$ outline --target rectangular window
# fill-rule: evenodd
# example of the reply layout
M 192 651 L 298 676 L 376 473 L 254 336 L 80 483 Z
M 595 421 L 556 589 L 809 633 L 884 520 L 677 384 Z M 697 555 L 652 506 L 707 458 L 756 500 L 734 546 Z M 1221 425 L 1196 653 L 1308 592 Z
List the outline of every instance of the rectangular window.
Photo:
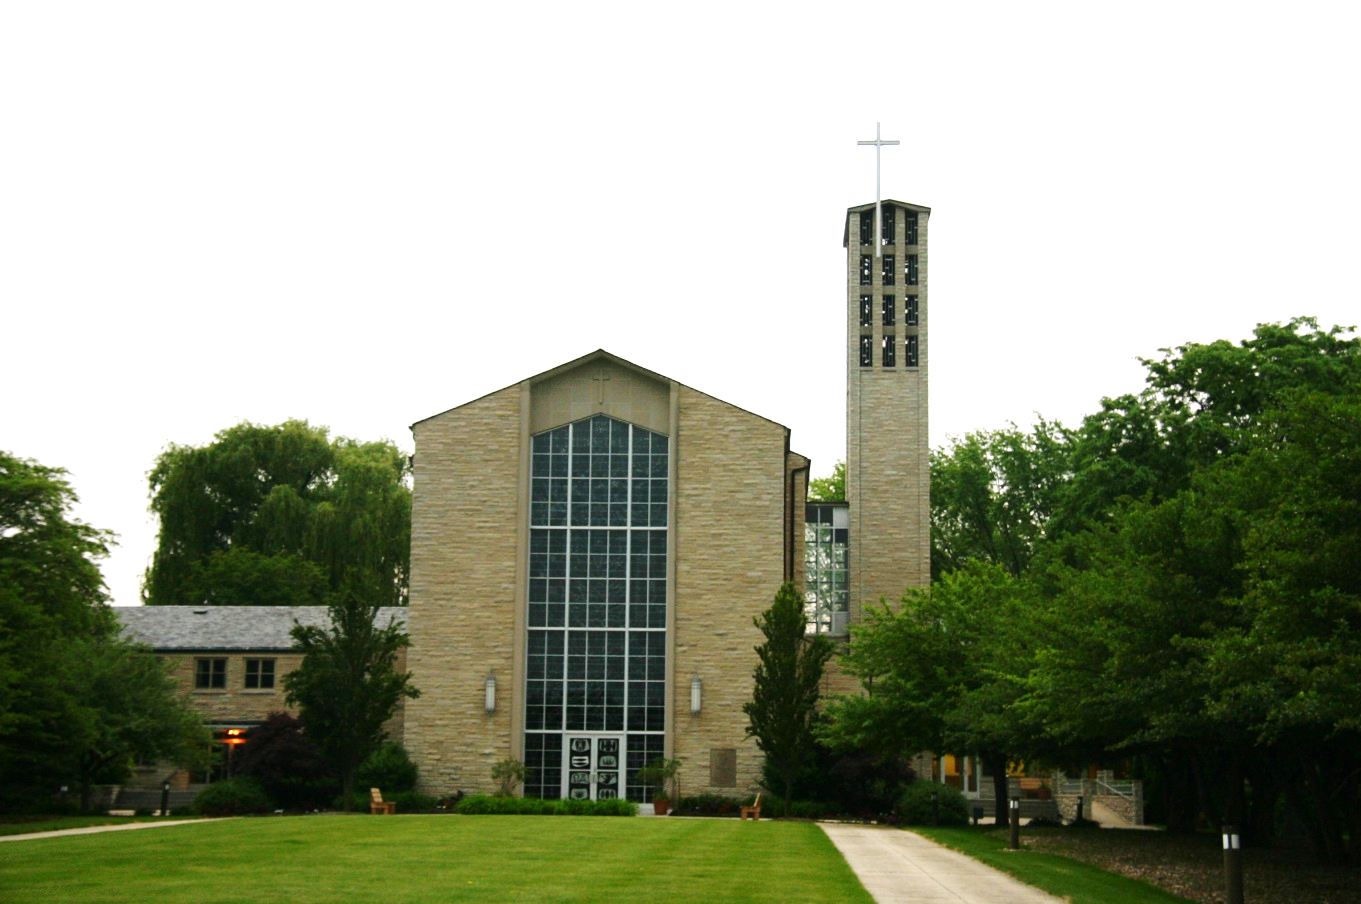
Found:
M 227 660 L 223 658 L 197 658 L 195 662 L 195 689 L 226 689 L 226 672 Z
M 860 338 L 860 367 L 868 367 L 872 366 L 873 356 L 873 337 L 870 335 L 862 335 Z
M 904 317 L 905 324 L 909 326 L 914 326 L 918 325 L 918 295 L 908 295 L 905 302 Z
M 860 326 L 863 328 L 868 328 L 872 326 L 872 308 L 873 300 L 871 295 L 860 295 Z
M 873 243 L 874 221 L 874 215 L 872 211 L 863 211 L 860 216 L 860 244 L 867 245 Z
M 918 337 L 914 335 L 906 337 L 905 348 L 905 367 L 919 367 L 918 354 Z
M 885 327 L 891 327 L 895 326 L 896 316 L 896 300 L 894 295 L 885 295 L 882 300 L 881 307 L 882 325 Z
M 848 568 L 849 510 L 844 503 L 809 503 L 806 508 L 805 535 L 805 610 L 808 633 L 844 635 L 848 624 L 849 596 Z
M 910 254 L 906 256 L 905 275 L 907 285 L 918 285 L 918 255 L 914 254 Z
M 245 689 L 273 689 L 275 685 L 275 659 L 245 659 Z
M 895 208 L 891 205 L 887 205 L 882 207 L 882 243 L 885 245 L 891 245 L 895 243 L 896 235 L 896 215 Z
M 895 284 L 895 267 L 896 257 L 893 255 L 884 255 L 882 258 L 882 285 L 887 286 L 891 286 Z
M 888 368 L 896 366 L 896 337 L 892 335 L 884 335 L 881 340 L 882 352 L 882 366 Z
M 872 285 L 872 261 L 873 259 L 871 255 L 860 255 L 859 282 L 860 285 Z
M 918 214 L 914 211 L 905 211 L 905 223 L 906 243 L 910 245 L 918 244 Z

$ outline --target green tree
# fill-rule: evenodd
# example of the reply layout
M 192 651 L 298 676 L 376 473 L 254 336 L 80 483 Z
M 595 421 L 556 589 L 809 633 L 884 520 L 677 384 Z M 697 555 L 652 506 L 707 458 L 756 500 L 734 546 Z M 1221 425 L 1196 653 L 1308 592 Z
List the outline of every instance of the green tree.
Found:
M 191 766 L 207 739 L 200 721 L 177 695 L 164 665 L 147 651 L 117 640 L 117 627 L 96 561 L 106 555 L 112 535 L 69 518 L 76 496 L 60 470 L 0 452 L 0 784 L 11 788 L 10 800 L 49 795 L 61 785 L 79 786 L 86 803 L 91 782 L 120 780 L 134 761 L 167 757 Z
M 1127 759 L 1151 771 L 1165 791 L 1165 817 L 1172 828 L 1230 819 L 1268 836 L 1283 799 L 1325 860 L 1354 857 L 1361 832 L 1361 730 L 1353 702 L 1361 693 L 1361 578 L 1360 460 L 1361 339 L 1301 317 L 1286 324 L 1263 324 L 1243 343 L 1184 344 L 1144 363 L 1149 372 L 1145 391 L 1104 401 L 1078 428 L 972 434 L 933 456 L 934 587 L 885 617 L 871 616 L 858 632 L 847 664 L 867 685 L 864 697 L 833 704 L 833 741 L 981 753 L 998 750 L 1059 763 Z M 1000 569 L 989 578 L 981 563 Z
M 1361 343 L 1340 329 L 1321 330 L 1309 319 L 1260 326 L 1247 342 L 1184 346 L 1151 363 L 1148 391 L 1113 403 L 1085 421 L 1074 445 L 1074 475 L 1050 529 L 1062 553 L 1046 567 L 1052 598 L 1038 617 L 1050 648 L 1037 662 L 1018 707 L 1034 720 L 1043 713 L 1047 738 L 1058 743 L 1140 757 L 1155 765 L 1166 794 L 1169 826 L 1190 829 L 1200 820 L 1243 822 L 1257 837 L 1270 835 L 1282 795 L 1323 859 L 1339 861 L 1356 855 L 1346 841 L 1361 832 L 1361 743 L 1349 701 L 1361 692 L 1361 650 L 1357 644 L 1358 464 Z
M 821 736 L 834 749 L 868 751 L 887 761 L 905 750 L 978 755 L 994 777 L 998 819 L 1006 820 L 1006 765 L 1027 751 L 1027 731 L 1013 707 L 1033 651 L 1025 626 L 1035 593 L 1029 584 L 1010 575 L 1003 566 L 974 561 L 942 578 L 928 590 L 910 590 L 895 607 L 887 604 L 868 608 L 840 665 L 861 681 L 863 693 L 836 698 L 827 706 L 828 719 Z
M 380 591 L 367 576 L 355 571 L 329 605 L 330 622 L 327 627 L 295 625 L 291 632 L 296 648 L 305 654 L 301 666 L 283 679 L 288 703 L 298 707 L 304 730 L 340 776 L 345 810 L 350 810 L 358 769 L 388 738 L 383 725 L 392 717 L 403 698 L 417 698 L 420 692 L 410 684 L 411 674 L 397 671 L 398 654 L 410 644 L 406 633 L 396 623 L 378 624 Z
M 792 583 L 786 582 L 776 593 L 773 604 L 753 621 L 766 640 L 755 648 L 759 660 L 754 673 L 753 698 L 742 706 L 750 723 L 746 731 L 764 755 L 768 774 L 776 776 L 783 786 L 784 815 L 789 816 L 794 783 L 799 774 L 818 755 L 814 729 L 818 714 L 819 687 L 826 664 L 833 654 L 834 646 L 824 635 L 807 635 L 804 602 Z
M 182 696 L 168 666 L 147 649 L 109 638 L 100 642 L 82 644 L 77 667 L 72 670 L 72 690 L 81 702 L 77 718 L 71 723 L 70 750 L 77 768 L 82 811 L 89 809 L 92 784 L 99 782 L 119 782 L 128 776 L 131 765 L 165 759 L 187 768 L 199 768 L 207 763 L 210 735 L 199 712 Z
M 1335 396 L 1353 393 L 1361 382 L 1361 341 L 1349 327 L 1320 328 L 1314 318 L 1300 317 L 1286 323 L 1258 324 L 1252 338 L 1236 344 L 1223 340 L 1205 344 L 1193 343 L 1162 350 L 1161 359 L 1141 359 L 1148 372 L 1144 392 L 1103 400 L 1101 411 L 1087 417 L 1071 439 L 1071 478 L 1057 502 L 1051 533 L 1075 533 L 1108 519 L 1124 499 L 1164 500 L 1189 487 L 1193 472 L 1241 450 L 1257 418 L 1286 393 L 1306 391 Z
M 807 495 L 809 501 L 825 502 L 846 501 L 846 466 L 844 461 L 837 461 L 833 467 L 831 474 L 826 476 L 812 479 L 809 484 Z
M 379 590 L 384 606 L 405 604 L 410 541 L 409 459 L 390 441 L 362 443 L 346 438 L 329 439 L 327 429 L 292 420 L 273 427 L 244 423 L 217 433 L 214 442 L 202 447 L 170 445 L 159 457 L 149 476 L 152 510 L 160 521 L 159 543 L 146 577 L 144 596 L 147 604 L 317 605 L 326 591 L 338 591 L 351 568 L 365 573 Z
M 1068 432 L 1058 425 L 1042 421 L 1029 433 L 1012 426 L 1004 430 L 972 432 L 931 454 L 932 560 L 933 578 L 938 578 L 975 560 L 1004 567 L 1013 576 L 1024 574 L 1042 545 L 1059 494 L 1068 477 Z

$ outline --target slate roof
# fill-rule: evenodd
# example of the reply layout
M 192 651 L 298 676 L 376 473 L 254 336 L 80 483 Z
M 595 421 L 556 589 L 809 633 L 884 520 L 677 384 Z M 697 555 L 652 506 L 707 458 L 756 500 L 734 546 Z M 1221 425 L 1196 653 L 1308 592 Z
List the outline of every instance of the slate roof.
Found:
M 287 651 L 294 645 L 289 633 L 295 622 L 307 626 L 329 626 L 327 607 L 136 606 L 113 608 L 122 623 L 122 637 L 145 644 L 158 651 Z M 391 620 L 405 628 L 408 610 L 403 607 L 385 607 L 378 610 L 377 622 L 384 626 Z

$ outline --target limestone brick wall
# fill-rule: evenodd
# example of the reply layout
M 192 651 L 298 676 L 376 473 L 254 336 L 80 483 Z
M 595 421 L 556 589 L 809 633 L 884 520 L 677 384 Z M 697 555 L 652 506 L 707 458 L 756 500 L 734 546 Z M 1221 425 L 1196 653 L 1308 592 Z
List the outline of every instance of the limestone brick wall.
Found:
M 298 667 L 303 657 L 299 653 L 205 651 L 162 656 L 172 664 L 172 676 L 192 704 L 202 715 L 205 722 L 227 724 L 263 721 L 272 712 L 288 712 L 296 716 L 296 710 L 285 703 L 283 682 L 284 676 Z M 195 689 L 195 661 L 200 658 L 227 659 L 226 685 L 225 689 Z M 275 687 L 271 690 L 246 689 L 245 684 L 245 663 L 246 659 L 275 659 Z
M 304 655 L 294 652 L 254 651 L 207 651 L 199 653 L 161 654 L 172 666 L 172 677 L 207 723 L 228 725 L 264 721 L 271 713 L 284 712 L 297 716 L 297 709 L 288 705 L 285 698 L 284 678 L 300 665 Z M 226 687 L 222 689 L 195 689 L 195 660 L 200 658 L 223 658 L 227 660 Z M 273 659 L 275 663 L 275 685 L 273 689 L 249 689 L 245 687 L 245 664 L 247 659 Z M 405 707 L 399 705 L 393 717 L 383 725 L 390 739 L 403 743 Z M 396 667 L 400 672 L 406 668 L 406 655 L 404 651 L 399 653 Z
M 685 387 L 681 387 L 676 496 L 676 544 L 673 651 L 673 755 L 685 763 L 680 776 L 683 794 L 710 792 L 735 796 L 755 788 L 760 775 L 760 755 L 754 743 L 744 738 L 747 719 L 741 706 L 750 699 L 756 647 L 763 640 L 751 619 L 769 606 L 783 579 L 784 545 L 785 428 Z M 736 749 L 736 786 L 709 785 L 713 751 Z M 703 681 L 702 712 L 690 713 L 690 685 L 695 674 Z
M 420 789 L 431 794 L 491 789 L 490 769 L 496 761 L 517 754 L 511 716 L 519 706 L 515 616 L 518 578 L 517 538 L 521 444 L 521 387 L 516 385 L 416 424 L 409 627 L 412 644 L 407 657 L 420 698 L 407 703 L 405 743 L 420 772 Z M 489 673 L 497 678 L 497 709 L 492 715 L 484 710 L 484 686 Z

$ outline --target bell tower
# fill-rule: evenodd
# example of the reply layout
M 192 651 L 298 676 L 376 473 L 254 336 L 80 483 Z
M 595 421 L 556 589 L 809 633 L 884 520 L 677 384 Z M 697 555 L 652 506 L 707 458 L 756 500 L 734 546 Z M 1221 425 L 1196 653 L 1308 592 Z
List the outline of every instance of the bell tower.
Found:
M 863 603 L 898 599 L 906 587 L 924 587 L 930 584 L 930 482 L 928 428 L 928 227 L 929 207 L 880 199 L 848 209 L 843 242 L 846 249 L 847 487 L 850 521 L 850 604 L 852 621 L 858 621 Z

